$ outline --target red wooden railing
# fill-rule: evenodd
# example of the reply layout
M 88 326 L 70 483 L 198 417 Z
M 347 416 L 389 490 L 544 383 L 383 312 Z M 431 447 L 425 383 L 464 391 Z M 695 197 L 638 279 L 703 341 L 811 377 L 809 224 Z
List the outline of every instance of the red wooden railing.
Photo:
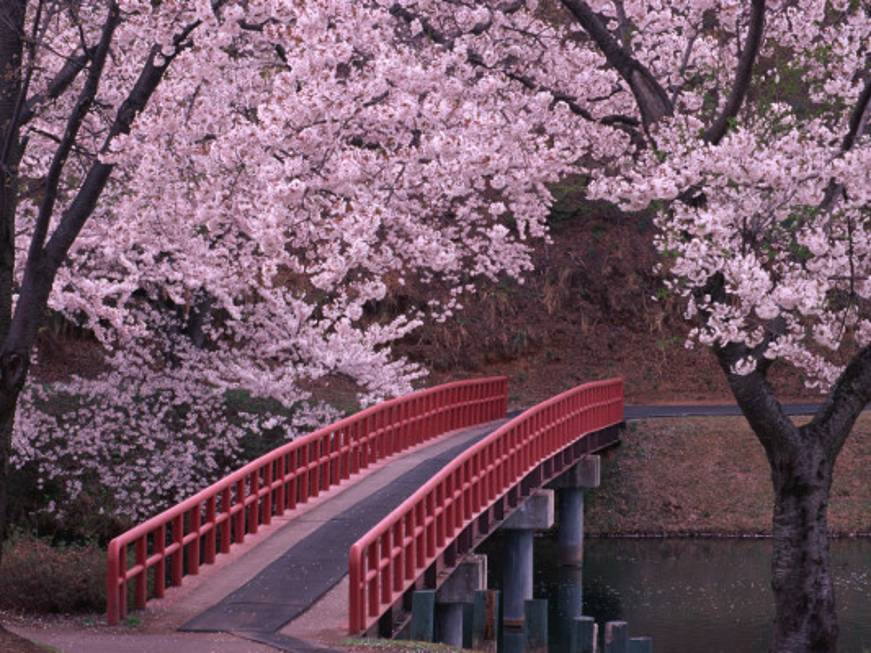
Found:
M 227 553 L 232 544 L 241 543 L 247 533 L 257 533 L 259 525 L 268 525 L 273 515 L 280 515 L 379 460 L 448 431 L 504 417 L 507 409 L 507 378 L 493 377 L 444 384 L 381 403 L 284 445 L 251 462 L 197 494 L 111 540 L 107 554 L 107 620 L 113 625 L 126 616 L 128 585 L 135 580 L 135 606 L 142 609 L 150 597 L 162 598 L 167 585 L 179 585 L 185 575 L 197 575 L 201 564 L 212 564 L 218 554 Z M 149 570 L 153 568 L 152 582 L 149 589 Z
M 349 629 L 351 634 L 357 634 L 369 628 L 415 581 L 464 528 L 538 465 L 585 435 L 623 422 L 623 379 L 605 381 L 585 384 L 565 392 L 529 409 L 462 453 L 351 547 L 349 559 L 350 592 L 349 597 Z

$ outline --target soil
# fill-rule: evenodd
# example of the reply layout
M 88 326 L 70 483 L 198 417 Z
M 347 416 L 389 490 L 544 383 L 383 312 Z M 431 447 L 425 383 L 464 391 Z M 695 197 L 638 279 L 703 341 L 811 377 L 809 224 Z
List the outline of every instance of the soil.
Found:
M 664 292 L 663 279 L 652 272 L 658 257 L 652 245 L 653 230 L 648 216 L 622 214 L 605 205 L 563 198 L 575 210 L 552 226 L 552 244 L 539 243 L 534 250 L 535 269 L 522 285 L 504 281 L 498 284 L 481 284 L 452 321 L 424 326 L 399 345 L 399 352 L 426 365 L 432 372 L 425 385 L 478 375 L 503 374 L 509 377 L 511 407 L 529 406 L 585 381 L 623 376 L 628 403 L 735 402 L 716 359 L 705 347 L 687 349 L 684 345 L 690 326 L 683 318 L 681 302 Z M 784 401 L 818 400 L 820 396 L 805 389 L 799 375 L 775 364 L 771 373 L 772 383 Z

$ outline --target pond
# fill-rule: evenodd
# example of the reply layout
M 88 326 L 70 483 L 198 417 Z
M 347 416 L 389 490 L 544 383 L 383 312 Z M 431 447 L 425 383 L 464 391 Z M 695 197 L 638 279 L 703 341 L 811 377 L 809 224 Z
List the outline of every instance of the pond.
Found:
M 573 571 L 558 565 L 554 541 L 547 536 L 535 539 L 535 597 L 549 599 L 551 652 L 564 651 L 565 611 L 581 599 L 584 614 L 594 617 L 599 626 L 610 620 L 627 620 L 631 636 L 652 636 L 655 653 L 757 653 L 767 651 L 773 609 L 769 565 L 772 543 L 766 540 L 708 539 L 587 539 L 583 569 Z M 838 540 L 830 542 L 840 629 L 839 650 L 845 653 L 871 653 L 871 540 Z M 501 589 L 500 540 L 498 532 L 479 549 L 488 554 L 489 587 Z

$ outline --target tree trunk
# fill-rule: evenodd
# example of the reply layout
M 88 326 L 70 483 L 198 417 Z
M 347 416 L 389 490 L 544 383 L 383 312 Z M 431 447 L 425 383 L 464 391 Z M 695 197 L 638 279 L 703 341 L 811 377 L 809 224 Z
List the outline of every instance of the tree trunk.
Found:
M 5 342 L 11 326 L 13 288 L 15 261 L 15 218 L 18 201 L 18 165 L 22 154 L 17 122 L 16 109 L 20 102 L 22 79 L 23 35 L 26 0 L 13 0 L 0 4 L 0 342 Z M 6 386 L 6 373 L 0 370 L 0 563 L 2 563 L 3 544 L 6 540 L 8 491 L 7 486 L 15 408 L 21 385 Z
M 0 563 L 2 563 L 2 545 L 6 540 L 7 531 L 8 497 L 8 482 L 14 420 L 17 401 L 19 390 L 7 391 L 3 388 L 0 392 Z
M 831 579 L 827 526 L 827 508 L 833 470 L 833 463 L 822 446 L 810 439 L 803 448 L 789 455 L 772 460 L 772 477 L 775 493 L 775 506 L 773 524 L 774 546 L 772 562 L 772 581 L 776 610 L 771 653 L 835 652 L 838 633 L 833 584 Z

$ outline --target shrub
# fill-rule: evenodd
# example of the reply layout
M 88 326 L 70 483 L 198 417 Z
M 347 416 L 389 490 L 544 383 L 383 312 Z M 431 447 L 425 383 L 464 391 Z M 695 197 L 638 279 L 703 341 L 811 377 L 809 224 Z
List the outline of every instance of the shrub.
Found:
M 66 613 L 102 611 L 105 607 L 105 552 L 95 545 L 53 546 L 49 540 L 25 535 L 16 535 L 7 542 L 4 552 L 0 572 L 0 608 L 17 611 L 52 613 Z

